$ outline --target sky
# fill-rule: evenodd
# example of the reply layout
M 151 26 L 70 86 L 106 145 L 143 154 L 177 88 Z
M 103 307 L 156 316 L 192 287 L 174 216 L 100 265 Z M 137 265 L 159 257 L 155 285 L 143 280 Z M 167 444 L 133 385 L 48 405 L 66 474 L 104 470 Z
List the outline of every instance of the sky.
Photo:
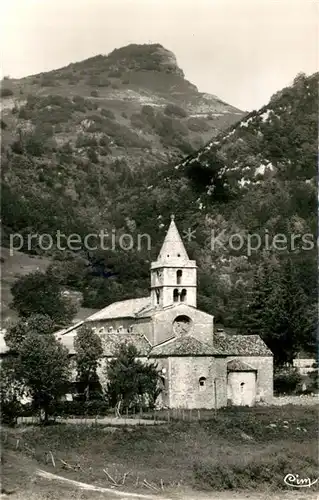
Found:
M 1 61 L 1 74 L 13 77 L 20 77 L 62 67 L 72 62 L 79 61 L 98 54 L 106 54 L 119 47 L 132 43 L 159 43 L 176 54 L 178 65 L 183 69 L 186 78 L 196 85 L 201 92 L 208 92 L 243 110 L 257 109 L 267 103 L 272 94 L 283 87 L 289 85 L 300 71 L 310 74 L 318 70 L 318 49 L 319 5 L 317 0 L 2 0 L 0 25 Z

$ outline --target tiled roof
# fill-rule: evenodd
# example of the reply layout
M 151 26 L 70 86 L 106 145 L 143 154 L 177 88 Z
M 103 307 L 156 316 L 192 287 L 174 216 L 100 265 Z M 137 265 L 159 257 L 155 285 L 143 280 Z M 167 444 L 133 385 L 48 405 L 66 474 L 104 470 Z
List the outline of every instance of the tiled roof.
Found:
M 273 354 L 260 337 L 259 335 L 233 335 L 221 334 L 217 332 L 214 335 L 214 346 L 219 354 L 233 355 L 252 356 L 272 356 Z
M 150 355 L 152 357 L 175 356 L 199 356 L 212 355 L 216 354 L 216 350 L 211 346 L 200 341 L 193 337 L 188 335 L 188 336 L 172 338 L 152 348 Z
M 243 362 L 239 359 L 235 359 L 227 363 L 227 371 L 232 372 L 236 371 L 234 372 L 241 371 L 239 372 L 246 371 L 257 371 L 256 369 L 249 365 Z
M 113 356 L 119 347 L 124 344 L 133 344 L 136 348 L 140 356 L 147 356 L 151 349 L 151 345 L 147 339 L 143 334 L 133 333 L 117 333 L 113 334 L 106 334 L 102 336 L 102 340 L 104 353 L 105 356 Z
M 85 321 L 95 321 L 125 317 L 134 317 L 143 309 L 150 305 L 151 301 L 150 297 L 142 297 L 144 298 L 130 299 L 113 303 L 90 316 Z
M 132 344 L 136 347 L 138 351 L 141 356 L 147 356 L 151 348 L 151 345 L 143 334 L 133 333 L 126 333 L 108 333 L 100 335 L 102 341 L 103 351 L 103 355 L 107 357 L 112 357 L 115 353 L 120 345 L 125 344 Z M 62 344 L 68 349 L 70 354 L 75 354 L 74 345 L 74 339 L 76 338 L 77 332 L 73 331 L 59 337 Z

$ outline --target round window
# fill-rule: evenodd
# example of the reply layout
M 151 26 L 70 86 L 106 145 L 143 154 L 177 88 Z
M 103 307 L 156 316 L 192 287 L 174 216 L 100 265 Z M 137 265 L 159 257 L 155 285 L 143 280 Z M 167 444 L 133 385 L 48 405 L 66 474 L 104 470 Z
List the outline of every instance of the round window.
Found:
M 189 333 L 191 329 L 192 325 L 191 319 L 187 316 L 183 315 L 181 316 L 176 317 L 173 323 L 173 330 L 176 335 L 183 335 Z

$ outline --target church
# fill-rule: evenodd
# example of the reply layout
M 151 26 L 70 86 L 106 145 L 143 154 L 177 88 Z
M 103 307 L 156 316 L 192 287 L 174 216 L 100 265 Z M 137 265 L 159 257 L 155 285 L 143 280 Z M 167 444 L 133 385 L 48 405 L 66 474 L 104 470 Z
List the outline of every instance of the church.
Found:
M 172 215 L 170 224 L 157 260 L 150 265 L 150 296 L 115 302 L 76 324 L 55 334 L 60 341 L 68 348 L 70 355 L 74 354 L 73 342 L 79 328 L 86 324 L 102 337 L 104 355 L 99 373 L 101 379 L 105 365 L 114 355 L 121 343 L 134 344 L 139 352 L 139 359 L 146 361 L 156 361 L 162 379 L 162 391 L 158 401 L 158 406 L 168 408 L 209 409 L 235 405 L 253 406 L 258 402 L 271 403 L 273 395 L 273 354 L 258 335 L 231 335 L 222 330 L 215 331 L 213 316 L 197 309 L 197 268 L 195 260 L 190 260 Z

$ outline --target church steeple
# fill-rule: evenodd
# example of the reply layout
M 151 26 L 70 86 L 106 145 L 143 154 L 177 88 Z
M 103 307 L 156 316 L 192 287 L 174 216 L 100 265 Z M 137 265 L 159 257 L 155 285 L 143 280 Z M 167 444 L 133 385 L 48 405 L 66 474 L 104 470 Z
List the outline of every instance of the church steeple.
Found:
M 178 263 L 189 260 L 186 250 L 177 228 L 174 219 L 174 215 L 171 215 L 171 222 L 159 254 L 157 261 L 164 263 L 171 263 L 175 262 Z
M 152 305 L 159 307 L 164 307 L 178 303 L 183 302 L 196 308 L 196 262 L 189 260 L 186 250 L 175 223 L 174 219 L 174 215 L 171 215 L 171 222 L 159 254 L 157 260 L 151 264 L 151 289 Z

